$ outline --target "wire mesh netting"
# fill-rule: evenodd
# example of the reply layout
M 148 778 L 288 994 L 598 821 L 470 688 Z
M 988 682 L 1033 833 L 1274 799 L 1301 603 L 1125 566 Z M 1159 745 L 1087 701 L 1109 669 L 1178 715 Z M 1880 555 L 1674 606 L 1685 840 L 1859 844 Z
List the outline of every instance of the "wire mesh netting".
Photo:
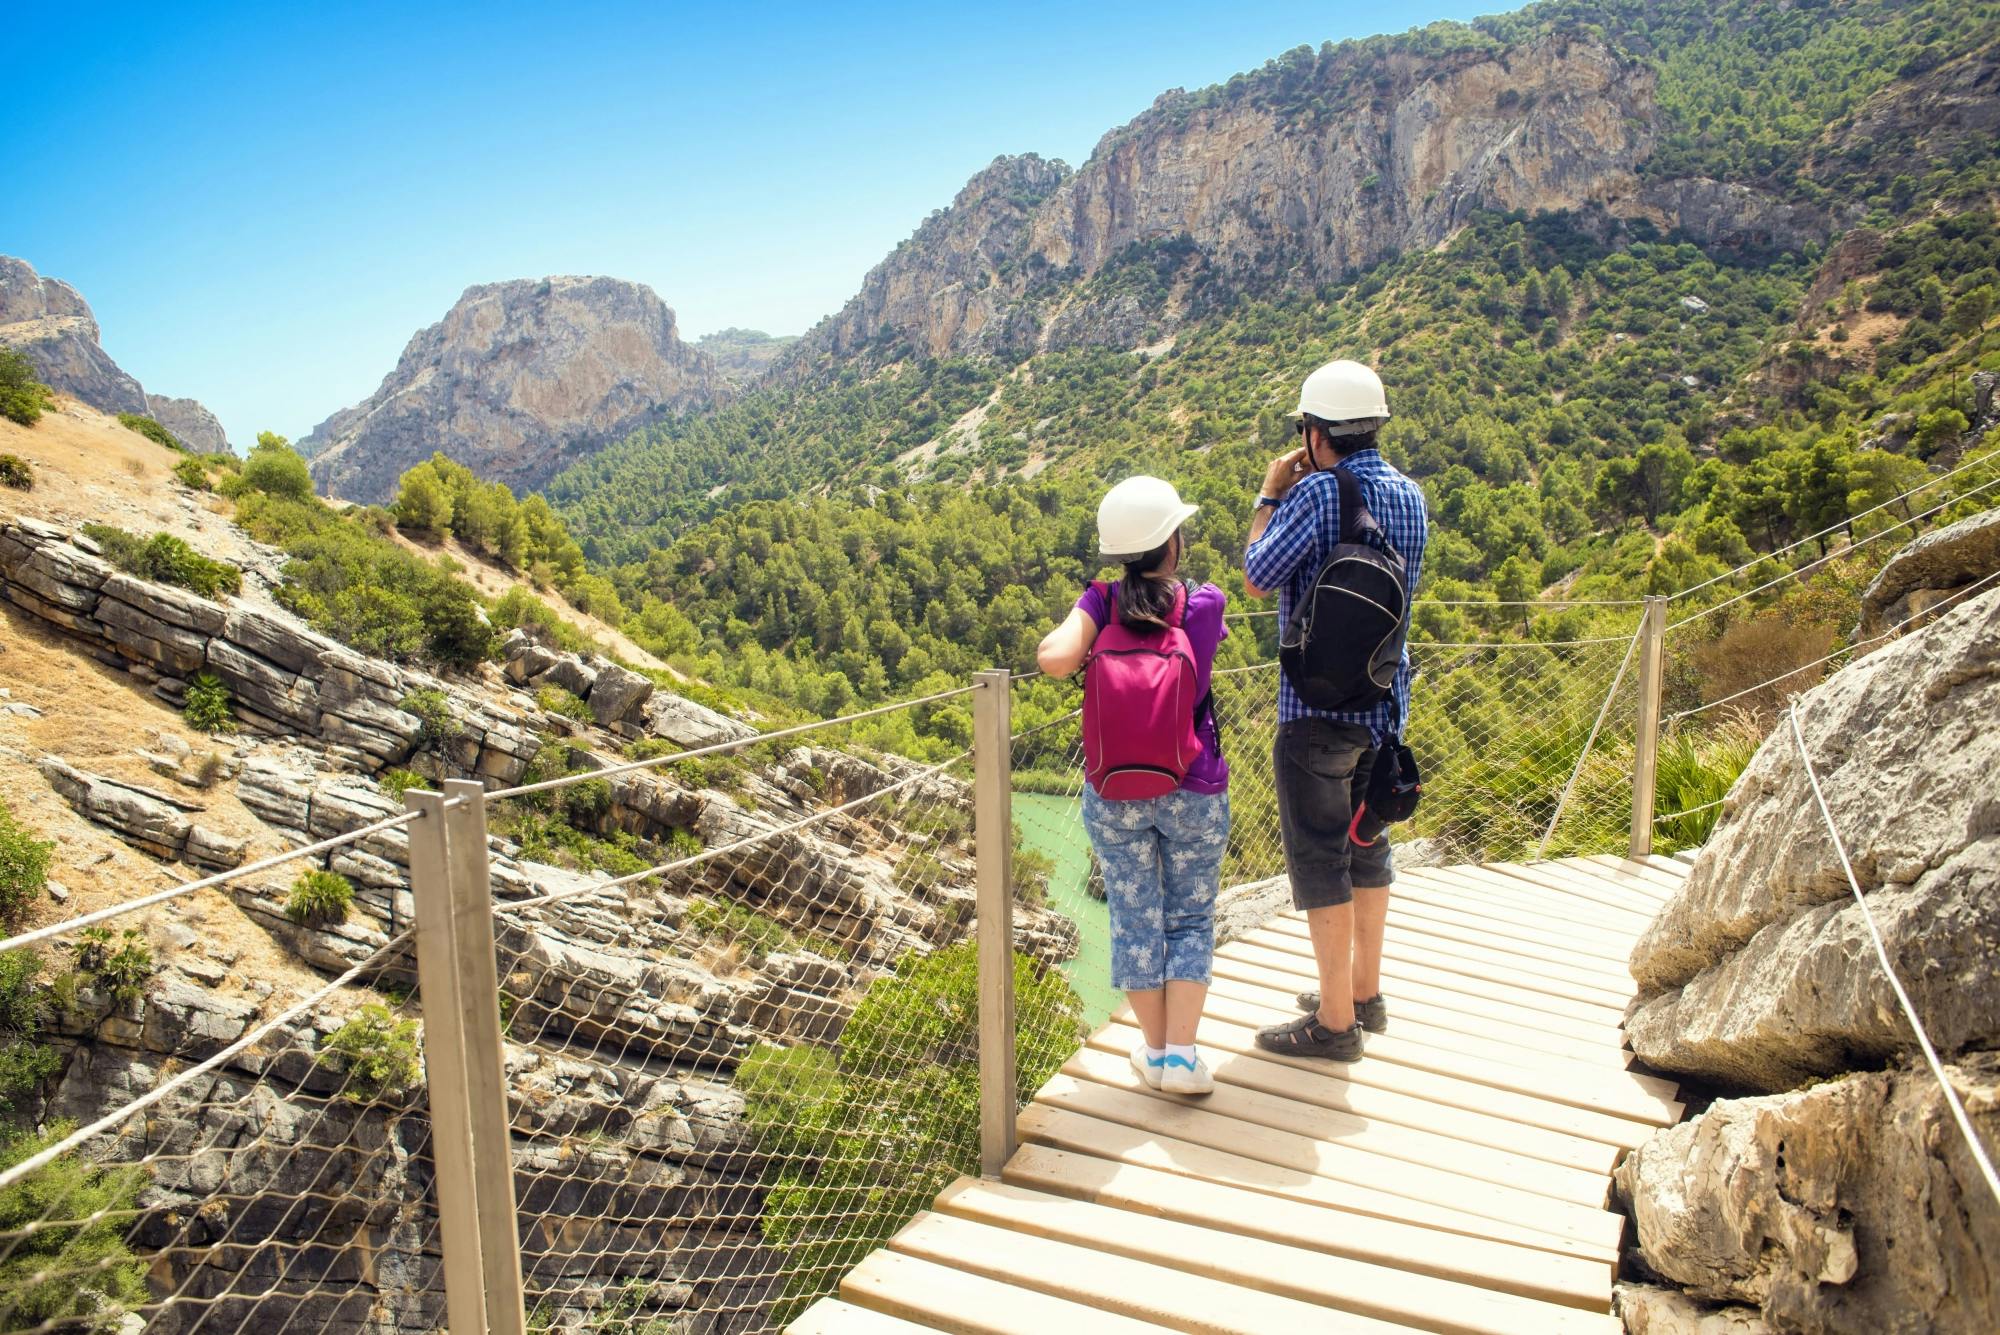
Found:
M 780 1328 L 963 1172 L 977 1172 L 979 1147 L 975 858 L 970 755 L 930 767 L 803 746 L 740 778 L 733 797 L 689 806 L 673 860 L 605 884 L 583 882 L 499 909 L 498 945 L 524 1269 L 531 1330 L 748 1332 Z M 1077 951 L 1077 928 L 1025 883 L 1017 886 L 1015 979 L 1022 1012 L 1020 1083 L 1033 1089 L 1080 1039 L 1080 1006 L 1058 966 Z
M 51 1083 L 36 1126 L 12 1135 L 0 1157 L 0 1331 L 302 1332 L 375 1328 L 387 1317 L 412 1330 L 443 1324 L 427 1120 L 421 1105 L 421 1028 L 410 933 L 390 935 L 388 895 L 366 895 L 341 933 L 345 956 L 252 978 L 190 953 L 161 968 L 154 946 L 205 922 L 219 891 L 60 932 L 0 954 L 0 988 L 6 995 L 4 1059 L 14 1077 L 28 1064 Z M 285 864 L 231 883 L 239 903 L 281 904 L 301 864 Z

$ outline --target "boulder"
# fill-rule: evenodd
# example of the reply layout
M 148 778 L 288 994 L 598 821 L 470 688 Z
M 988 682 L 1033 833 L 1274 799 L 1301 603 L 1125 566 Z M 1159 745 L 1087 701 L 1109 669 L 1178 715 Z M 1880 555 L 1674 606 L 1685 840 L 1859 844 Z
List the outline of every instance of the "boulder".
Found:
M 706 747 L 755 735 L 755 729 L 687 699 L 664 690 L 656 690 L 644 703 L 644 723 L 649 733 L 688 748 Z
M 1638 1249 L 1648 1268 L 1700 1300 L 1754 1305 L 1775 1330 L 1983 1333 L 2000 1327 L 2000 1214 L 1927 1066 L 1913 1068 L 1857 1074 L 1789 1093 L 1717 1102 L 1690 1122 L 1659 1131 L 1621 1163 L 1615 1179 L 1637 1222 Z M 1712 1333 L 1761 1330 L 1738 1311 L 1687 1321 L 1700 1307 L 1645 1295 L 1620 1295 L 1630 1331 Z M 1986 1053 L 1946 1072 L 1987 1144 L 2000 1143 L 2000 1055 Z M 1636 1305 L 1670 1322 L 1641 1326 L 1629 1315 Z
M 2000 1046 L 2000 859 L 2000 796 L 1992 782 L 2000 756 L 2000 599 L 2000 589 L 1964 602 L 1935 623 L 1856 662 L 1803 697 L 1800 707 L 1806 746 L 1896 968 L 1941 1051 Z M 1774 1090 L 1908 1050 L 1912 1038 L 1878 964 L 1787 725 L 1767 740 L 1732 792 L 1724 816 L 1686 881 L 1635 945 L 1630 964 L 1642 994 L 1626 1028 L 1635 1051 L 1656 1068 L 1699 1074 L 1743 1089 Z
M 1614 1305 L 1629 1335 L 1767 1335 L 1772 1328 L 1763 1321 L 1757 1309 L 1734 1304 L 1712 1305 L 1700 1302 L 1676 1290 L 1641 1284 L 1623 1283 L 1614 1285 Z
M 1870 640 L 1954 597 L 1968 587 L 2000 572 L 2000 508 L 1973 516 L 1926 534 L 1908 545 L 1884 566 L 1862 597 L 1858 639 Z
M 588 703 L 599 724 L 607 727 L 627 718 L 640 708 L 654 692 L 654 682 L 638 673 L 609 663 L 599 671 L 589 692 Z
M 132 843 L 159 857 L 173 859 L 182 855 L 192 824 L 179 803 L 159 792 L 119 783 L 78 769 L 55 757 L 43 757 L 39 767 L 45 779 L 81 816 L 107 826 Z

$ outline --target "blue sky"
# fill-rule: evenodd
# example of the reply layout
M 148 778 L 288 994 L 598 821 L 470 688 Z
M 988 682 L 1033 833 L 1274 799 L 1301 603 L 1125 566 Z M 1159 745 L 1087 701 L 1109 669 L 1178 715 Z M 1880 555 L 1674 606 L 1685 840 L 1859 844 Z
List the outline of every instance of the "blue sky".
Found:
M 850 297 L 869 268 L 995 155 L 1031 151 L 1081 164 L 1101 134 L 1139 113 L 1161 90 L 1214 83 L 1293 47 L 1507 9 L 1506 0 L 1304 4 L 1261 0 L 952 6 L 413 5 L 24 5 L 8 19 L 14 55 L 0 87 L 0 160 L 8 164 L 0 249 L 76 286 L 95 309 L 107 351 L 152 392 L 199 397 L 242 446 L 262 428 L 300 437 L 326 415 L 371 393 L 416 329 L 436 321 L 469 284 L 557 273 L 606 274 L 648 283 L 678 312 L 684 337 L 735 325 L 798 333 Z

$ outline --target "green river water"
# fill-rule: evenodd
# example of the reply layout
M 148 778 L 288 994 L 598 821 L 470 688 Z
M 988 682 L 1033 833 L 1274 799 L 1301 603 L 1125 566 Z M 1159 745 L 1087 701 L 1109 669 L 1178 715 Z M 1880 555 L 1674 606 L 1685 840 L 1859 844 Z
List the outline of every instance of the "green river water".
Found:
M 1056 866 L 1049 890 L 1050 905 L 1073 919 L 1081 932 L 1078 956 L 1062 967 L 1081 999 L 1089 1028 L 1097 1029 L 1124 1000 L 1111 985 L 1108 909 L 1086 893 L 1090 862 L 1089 844 L 1081 822 L 1078 799 L 1017 791 L 1013 796 L 1013 813 L 1025 845 L 1054 859 Z

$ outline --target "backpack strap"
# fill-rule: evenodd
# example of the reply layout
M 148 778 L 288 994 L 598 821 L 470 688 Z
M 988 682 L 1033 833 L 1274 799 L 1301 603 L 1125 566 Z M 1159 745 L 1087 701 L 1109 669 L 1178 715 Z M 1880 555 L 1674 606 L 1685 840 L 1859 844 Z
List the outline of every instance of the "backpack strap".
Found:
M 1368 507 L 1358 480 L 1348 468 L 1340 466 L 1332 470 L 1338 486 L 1341 532 L 1339 541 L 1343 543 L 1367 542 L 1374 546 L 1387 539 Z

